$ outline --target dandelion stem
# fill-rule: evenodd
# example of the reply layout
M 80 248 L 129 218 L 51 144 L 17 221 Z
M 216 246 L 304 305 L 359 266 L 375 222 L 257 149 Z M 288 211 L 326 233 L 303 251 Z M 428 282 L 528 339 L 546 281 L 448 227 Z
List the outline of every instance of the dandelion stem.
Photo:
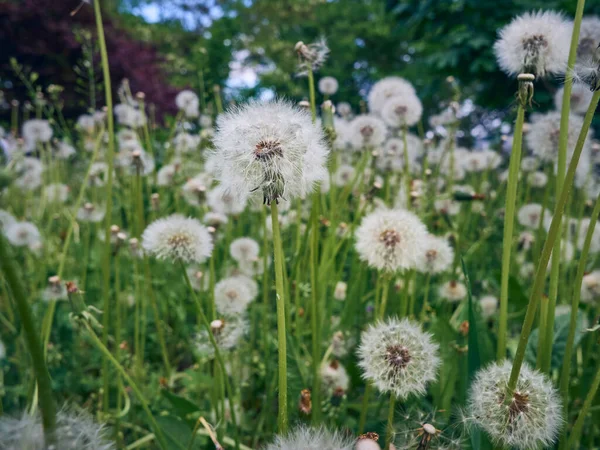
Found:
M 271 215 L 273 232 L 274 250 L 274 261 L 276 280 L 277 327 L 278 331 L 278 364 L 279 376 L 278 380 L 279 400 L 278 427 L 280 433 L 286 433 L 288 426 L 287 401 L 287 366 L 286 333 L 286 323 L 284 289 L 283 282 L 283 253 L 281 240 L 278 209 L 276 200 L 271 203 Z
M 569 329 L 561 371 L 559 388 L 562 399 L 564 413 L 564 417 L 568 417 L 569 383 L 572 356 L 577 326 L 578 312 L 581 290 L 582 279 L 585 273 L 586 265 L 593 236 L 597 221 L 600 214 L 600 196 L 598 196 L 595 203 L 590 219 L 590 224 L 587 230 L 577 269 L 576 277 L 573 287 L 570 322 Z M 566 449 L 566 431 L 562 436 L 559 449 Z
M 183 262 L 181 262 L 181 269 L 189 291 L 196 305 L 203 325 L 207 332 L 210 342 L 213 347 L 215 353 L 215 357 L 221 369 L 221 375 L 224 381 L 230 408 L 230 412 L 234 430 L 235 430 L 235 440 L 236 450 L 239 450 L 239 430 L 237 424 L 234 401 L 234 394 L 226 370 L 225 364 L 206 315 L 204 313 L 201 303 L 196 294 L 192 286 L 185 266 Z
M 393 439 L 394 433 L 394 424 L 393 426 L 394 419 L 396 396 L 393 392 L 390 396 L 389 406 L 388 413 L 388 418 L 386 432 L 385 450 L 389 450 Z
M 9 287 L 17 307 L 26 343 L 31 356 L 35 377 L 37 382 L 39 401 L 46 444 L 50 448 L 56 441 L 55 435 L 56 425 L 56 406 L 52 391 L 50 378 L 46 364 L 43 348 L 27 297 L 15 263 L 15 259 L 4 237 L 0 232 L 0 268 Z
M 574 425 L 566 448 L 573 449 L 578 448 L 578 444 L 580 441 L 580 436 L 584 423 L 586 417 L 600 384 L 600 365 L 596 371 L 594 379 L 590 387 L 587 395 Z
M 309 88 L 309 97 L 311 114 L 313 123 L 316 121 L 316 105 L 315 94 L 314 75 L 309 63 L 307 73 Z
M 556 183 L 556 197 L 558 198 L 564 186 L 567 156 L 570 107 L 573 78 L 572 70 L 576 60 L 582 16 L 586 0 L 578 0 L 571 39 L 562 102 L 561 112 Z M 544 343 L 545 347 L 542 352 L 541 369 L 544 373 L 549 373 L 553 341 L 555 310 L 558 292 L 558 286 L 560 273 L 561 251 L 561 232 L 556 239 L 552 256 L 552 262 L 550 278 L 550 289 L 548 313 L 546 321 L 546 329 L 539 331 L 545 333 Z M 559 220 L 559 228 L 561 223 Z
M 513 140 L 512 150 L 510 159 L 505 211 L 502 256 L 501 289 L 500 296 L 500 315 L 498 329 L 497 361 L 499 361 L 505 358 L 506 352 L 506 339 L 508 316 L 508 286 L 510 271 L 510 266 L 516 201 L 519 171 L 521 158 L 522 140 L 525 111 L 524 105 L 519 102 Z
M 561 218 L 574 181 L 575 173 L 583 148 L 597 106 L 600 99 L 600 91 L 595 91 L 585 116 L 583 124 L 565 178 L 564 185 L 557 203 L 546 241 L 542 250 L 535 277 L 515 357 L 507 389 L 507 400 L 511 399 L 514 392 L 525 355 L 525 351 L 535 318 L 536 310 L 543 291 L 547 266 L 553 246 L 559 232 Z

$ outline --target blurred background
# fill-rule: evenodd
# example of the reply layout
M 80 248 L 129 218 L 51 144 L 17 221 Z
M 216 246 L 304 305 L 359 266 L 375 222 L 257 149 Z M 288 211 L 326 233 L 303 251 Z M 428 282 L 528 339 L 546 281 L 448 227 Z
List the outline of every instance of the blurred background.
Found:
M 203 95 L 209 109 L 213 86 L 219 84 L 227 101 L 239 101 L 250 97 L 269 98 L 275 95 L 301 99 L 305 94 L 305 83 L 294 75 L 297 59 L 293 45 L 300 40 L 309 43 L 324 35 L 331 50 L 330 58 L 317 76 L 334 76 L 341 86 L 333 101 L 348 101 L 357 109 L 374 81 L 391 74 L 403 76 L 415 85 L 427 112 L 437 112 L 456 95 L 446 77 L 453 76 L 460 90 L 460 98 L 472 111 L 482 109 L 492 119 L 512 107 L 516 83 L 506 78 L 497 68 L 492 50 L 497 31 L 517 14 L 541 8 L 559 10 L 572 17 L 577 2 L 570 0 L 101 0 L 114 89 L 124 79 L 128 79 L 133 93 L 144 92 L 148 103 L 155 105 L 159 116 L 175 112 L 174 96 L 181 88 L 190 88 Z M 46 95 L 49 87 L 59 90 L 65 116 L 73 118 L 87 109 L 102 107 L 103 97 L 92 5 L 78 0 L 1 0 L 0 5 L 0 116 L 3 121 L 9 117 L 11 100 L 31 101 L 38 89 Z M 536 97 L 540 110 L 548 106 L 561 80 L 538 82 Z M 600 1 L 588 1 L 585 14 L 600 14 Z

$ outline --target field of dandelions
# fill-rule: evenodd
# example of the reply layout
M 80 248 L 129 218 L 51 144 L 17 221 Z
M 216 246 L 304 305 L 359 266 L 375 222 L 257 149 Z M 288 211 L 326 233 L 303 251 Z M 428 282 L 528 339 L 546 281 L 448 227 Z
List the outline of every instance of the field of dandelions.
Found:
M 600 97 L 600 18 L 583 16 L 581 7 L 573 20 L 553 11 L 524 13 L 500 30 L 494 48 L 499 68 L 515 88 L 515 97 L 505 99 L 509 114 L 495 142 L 483 149 L 462 148 L 457 138 L 464 105 L 458 82 L 446 79 L 455 95 L 425 123 L 418 91 L 400 74 L 375 81 L 361 106 L 337 97 L 338 80 L 327 76 L 327 41 L 291 45 L 298 58 L 298 83 L 305 87 L 306 98 L 225 105 L 218 87 L 209 93 L 184 90 L 173 99 L 180 112 L 163 126 L 148 110 L 143 93 L 132 93 L 124 81 L 112 99 L 99 0 L 94 0 L 107 106 L 68 122 L 53 105 L 60 93 L 39 94 L 32 111 L 13 103 L 12 122 L 3 124 L 0 194 L 0 450 L 219 449 L 314 450 L 437 449 L 596 449 L 600 447 L 600 317 L 599 143 L 594 140 L 592 122 Z M 536 85 L 549 77 L 563 81 L 552 112 L 536 112 Z M 204 98 L 210 97 L 214 110 L 205 109 Z

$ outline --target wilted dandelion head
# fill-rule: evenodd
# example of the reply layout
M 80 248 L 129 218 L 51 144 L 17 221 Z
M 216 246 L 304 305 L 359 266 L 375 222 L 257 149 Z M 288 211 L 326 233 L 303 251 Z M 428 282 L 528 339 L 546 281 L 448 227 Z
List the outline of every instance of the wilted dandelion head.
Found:
M 214 142 L 216 147 L 214 151 L 217 176 L 224 190 L 234 196 L 245 196 L 254 191 L 262 192 L 265 202 L 269 204 L 282 198 L 289 200 L 304 195 L 312 189 L 314 183 L 324 179 L 328 175 L 325 166 L 329 151 L 325 143 L 323 130 L 312 122 L 310 114 L 284 101 L 278 100 L 264 103 L 254 102 L 235 108 L 219 117 Z
M 375 83 L 369 92 L 368 97 L 368 101 L 369 111 L 375 114 L 379 114 L 382 110 L 385 104 L 389 98 L 397 96 L 403 97 L 404 96 L 416 95 L 415 89 L 411 83 L 401 77 L 391 76 L 382 79 Z
M 352 450 L 354 441 L 345 437 L 338 432 L 332 432 L 325 428 L 313 428 L 305 426 L 299 426 L 285 435 L 280 435 L 276 437 L 273 443 L 268 444 L 265 450 Z
M 378 117 L 371 115 L 362 114 L 355 117 L 350 123 L 351 142 L 354 149 L 359 150 L 363 149 L 367 147 L 375 149 L 382 145 L 386 138 L 387 130 L 385 123 Z
M 361 335 L 361 342 L 358 350 L 359 364 L 363 371 L 363 377 L 371 382 L 382 392 L 391 392 L 402 400 L 412 394 L 424 395 L 427 384 L 435 380 L 440 362 L 438 355 L 439 345 L 432 341 L 432 336 L 422 330 L 419 324 L 408 319 L 387 318 L 387 320 L 378 322 L 369 326 Z
M 230 247 L 230 253 L 233 259 L 234 259 L 239 263 L 255 262 L 258 258 L 260 253 L 260 246 L 256 240 L 246 237 L 238 238 L 231 242 Z
M 325 38 L 321 37 L 320 39 L 311 44 L 305 44 L 301 41 L 297 42 L 295 46 L 295 50 L 299 57 L 299 62 L 297 74 L 299 76 L 307 76 L 309 69 L 313 72 L 315 72 L 322 66 L 329 56 L 330 51 Z
M 355 247 L 361 259 L 376 269 L 391 272 L 417 267 L 427 238 L 427 231 L 425 226 L 419 218 L 411 212 L 399 209 L 393 210 L 385 210 L 381 209 L 374 212 L 364 217 L 359 228 L 355 232 L 356 242 Z
M 183 90 L 176 95 L 175 101 L 176 105 L 180 111 L 184 113 L 185 117 L 190 118 L 195 118 L 199 116 L 199 99 L 197 95 L 192 91 L 188 90 Z
M 558 158 L 558 151 L 560 131 L 560 119 L 561 113 L 557 111 L 552 111 L 544 114 L 536 114 L 532 116 L 530 129 L 526 135 L 526 142 L 533 154 L 543 161 L 556 162 Z M 569 118 L 567 156 L 569 161 L 574 151 L 583 123 L 583 118 L 574 114 L 570 114 Z M 590 149 L 592 134 L 590 130 L 584 144 L 583 153 L 587 154 Z
M 405 94 L 389 97 L 385 102 L 381 110 L 381 117 L 389 127 L 396 128 L 400 128 L 404 126 L 413 126 L 421 119 L 423 108 L 421 102 L 417 96 Z
M 216 284 L 214 289 L 215 305 L 217 313 L 228 316 L 236 316 L 245 312 L 248 306 L 256 297 L 257 291 L 253 280 L 248 277 L 242 276 L 233 276 L 222 279 Z
M 562 424 L 561 403 L 557 392 L 545 375 L 531 369 L 526 364 L 522 367 L 515 391 L 511 399 L 507 401 L 507 388 L 512 366 L 511 362 L 505 361 L 501 363 L 494 363 L 478 372 L 471 387 L 468 403 L 469 419 L 488 433 L 497 444 L 528 450 L 551 446 L 555 441 Z
M 142 235 L 142 245 L 145 251 L 159 259 L 186 262 L 184 263 L 202 262 L 211 256 L 213 247 L 212 237 L 206 227 L 201 224 L 197 219 L 184 217 L 178 213 L 164 218 L 158 219 L 147 226 Z
M 101 425 L 96 424 L 87 414 L 62 411 L 58 413 L 56 433 L 57 442 L 53 448 L 64 450 L 112 450 L 117 448 L 109 439 L 107 430 Z M 11 450 L 49 450 L 44 441 L 43 426 L 39 415 L 32 416 L 25 414 L 19 419 L 4 416 L 0 420 L 0 445 L 2 449 Z
M 320 79 L 318 84 L 318 88 L 320 92 L 324 95 L 329 95 L 327 96 L 333 95 L 337 92 L 339 85 L 337 79 L 331 76 L 327 76 Z
M 450 270 L 452 264 L 454 260 L 454 251 L 446 238 L 436 236 L 428 234 L 424 240 L 424 245 L 422 246 L 422 250 L 419 256 L 419 262 L 418 267 L 421 272 L 432 274 L 444 272 Z
M 569 46 L 572 30 L 572 23 L 564 18 L 562 14 L 551 11 L 526 13 L 513 19 L 511 23 L 500 30 L 498 39 L 494 45 L 494 49 L 498 63 L 503 71 L 512 76 L 516 76 L 522 73 L 531 73 L 542 78 L 547 74 L 561 74 L 565 72 L 569 50 Z
M 221 352 L 231 350 L 237 347 L 243 337 L 247 333 L 248 327 L 248 323 L 247 319 L 240 315 L 230 317 L 215 319 L 210 323 L 211 332 Z M 208 335 L 208 331 L 203 328 L 196 334 L 194 339 L 196 350 L 202 355 L 210 358 L 214 357 L 214 348 L 211 343 Z

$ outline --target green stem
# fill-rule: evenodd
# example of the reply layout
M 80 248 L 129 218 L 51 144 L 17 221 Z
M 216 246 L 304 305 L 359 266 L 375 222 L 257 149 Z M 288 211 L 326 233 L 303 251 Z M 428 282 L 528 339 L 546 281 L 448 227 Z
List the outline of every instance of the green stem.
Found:
M 566 203 L 571 191 L 577 167 L 589 129 L 597 106 L 600 99 L 600 90 L 594 92 L 583 123 L 566 175 L 564 185 L 555 209 L 549 232 L 540 257 L 521 333 L 507 389 L 507 399 L 511 399 L 515 389 L 525 354 L 527 344 L 535 318 L 536 310 L 543 291 L 547 266 L 553 246 L 559 232 L 560 223 Z
M 0 232 L 0 267 L 12 294 L 19 314 L 26 343 L 32 359 L 33 368 L 38 388 L 38 394 L 46 445 L 50 447 L 56 443 L 56 406 L 52 391 L 50 378 L 46 364 L 42 345 L 29 303 L 26 296 L 25 289 L 15 264 L 15 258 L 10 250 L 7 242 Z
M 140 389 L 118 361 L 114 357 L 108 349 L 104 345 L 98 337 L 93 329 L 86 319 L 82 321 L 90 337 L 95 346 L 100 350 L 103 355 L 113 366 L 120 374 L 123 378 L 129 384 L 147 416 L 153 431 L 160 446 L 163 450 L 168 450 L 169 448 L 163 435 L 162 430 L 156 421 L 150 409 L 147 401 Z
M 365 428 L 367 415 L 369 407 L 370 396 L 372 391 L 372 387 L 371 383 L 367 381 L 366 387 L 363 395 L 363 399 L 360 416 L 359 423 L 358 433 L 359 435 L 363 433 Z
M 234 401 L 234 393 L 227 374 L 225 364 L 219 348 L 212 331 L 211 326 L 204 312 L 200 301 L 196 295 L 195 291 L 192 286 L 187 273 L 185 265 L 181 261 L 181 268 L 185 281 L 198 310 L 203 325 L 207 332 L 210 342 L 213 347 L 215 353 L 215 357 L 221 370 L 221 375 L 224 381 L 229 403 L 231 417 L 235 433 L 235 440 L 236 450 L 239 450 L 239 430 L 237 424 Z
M 578 444 L 580 441 L 580 435 L 589 409 L 594 399 L 599 386 L 600 386 L 600 367 L 598 367 L 594 379 L 583 404 L 572 430 L 570 438 L 569 437 L 567 448 L 572 449 L 578 448 Z
M 388 413 L 388 420 L 387 424 L 386 435 L 385 450 L 389 450 L 393 439 L 394 431 L 394 425 L 393 425 L 395 409 L 396 397 L 394 393 L 390 393 L 390 397 Z
M 500 314 L 498 328 L 497 360 L 499 361 L 505 358 L 506 354 L 506 339 L 508 316 L 508 286 L 510 271 L 511 252 L 512 246 L 518 180 L 521 156 L 523 128 L 525 112 L 524 106 L 519 102 L 513 140 L 512 150 L 510 159 L 505 211 L 502 256 L 501 289 L 500 294 Z
M 600 195 L 596 200 L 590 219 L 590 224 L 587 230 L 584 243 L 578 264 L 575 282 L 573 285 L 573 294 L 569 330 L 561 372 L 559 389 L 562 399 L 563 405 L 564 417 L 568 417 L 569 383 L 570 370 L 576 332 L 582 280 L 585 273 L 586 264 L 595 228 L 600 212 Z M 561 438 L 560 447 L 562 449 L 566 448 L 566 431 Z
M 277 327 L 278 331 L 278 360 L 279 380 L 278 384 L 279 398 L 278 427 L 280 433 L 286 433 L 288 426 L 287 401 L 287 361 L 286 338 L 286 326 L 285 305 L 283 279 L 283 264 L 284 264 L 279 221 L 277 202 L 274 200 L 271 204 L 271 213 L 273 233 L 274 249 L 274 261 L 276 280 Z
M 311 417 L 313 425 L 318 424 L 320 419 L 321 399 L 320 401 L 321 387 L 320 365 L 321 357 L 320 320 L 318 300 L 318 279 L 317 275 L 318 255 L 319 234 L 318 213 L 319 204 L 318 191 L 313 196 L 313 201 L 311 215 L 310 254 L 311 301 L 311 318 L 312 340 L 312 361 L 313 377 L 312 396 L 313 404 Z
M 315 92 L 314 77 L 312 69 L 309 64 L 307 74 L 309 86 L 309 97 L 311 114 L 313 123 L 316 121 L 316 107 Z

